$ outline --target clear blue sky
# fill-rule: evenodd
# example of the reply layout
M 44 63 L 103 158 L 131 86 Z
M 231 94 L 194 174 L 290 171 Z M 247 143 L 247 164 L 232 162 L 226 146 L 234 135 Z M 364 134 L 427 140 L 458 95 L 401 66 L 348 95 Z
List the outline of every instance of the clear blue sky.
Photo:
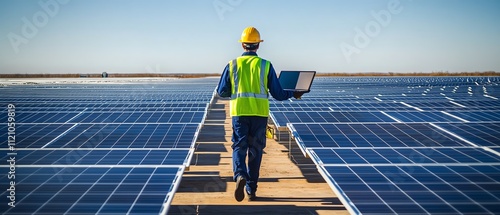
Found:
M 251 25 L 257 27 L 265 41 L 258 52 L 260 56 L 272 61 L 277 71 L 288 69 L 313 70 L 320 72 L 417 72 L 448 71 L 452 72 L 500 70 L 500 0 L 321 0 L 316 1 L 298 0 L 185 0 L 168 1 L 162 0 L 59 0 L 0 0 L 0 73 L 98 73 L 105 71 L 112 73 L 139 72 L 183 73 L 220 73 L 228 61 L 242 53 L 238 40 L 244 28 Z

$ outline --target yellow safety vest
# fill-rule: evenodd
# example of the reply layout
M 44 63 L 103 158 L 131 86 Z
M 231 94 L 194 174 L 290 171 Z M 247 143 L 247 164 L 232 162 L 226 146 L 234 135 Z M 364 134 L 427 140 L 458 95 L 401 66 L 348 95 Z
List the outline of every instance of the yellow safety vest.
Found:
M 269 113 L 268 86 L 268 76 L 270 68 L 270 62 L 257 56 L 241 56 L 236 59 L 229 62 L 229 70 L 232 89 L 231 90 L 230 113 L 231 116 L 255 116 L 268 117 Z

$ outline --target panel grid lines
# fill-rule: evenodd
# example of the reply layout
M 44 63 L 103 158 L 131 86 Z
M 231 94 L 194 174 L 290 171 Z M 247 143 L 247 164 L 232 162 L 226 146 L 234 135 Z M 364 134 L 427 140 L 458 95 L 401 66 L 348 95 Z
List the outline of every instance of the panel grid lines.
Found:
M 112 85 L 60 85 L 52 87 L 23 85 L 2 87 L 2 103 L 16 104 L 16 177 L 16 207 L 12 208 L 6 204 L 0 206 L 0 214 L 94 214 L 98 213 L 131 214 L 153 214 L 166 213 L 185 169 L 190 164 L 196 139 L 214 95 L 213 91 L 218 79 L 207 78 L 203 79 L 173 80 L 152 86 L 145 84 L 130 84 L 125 88 Z M 2 145 L 7 145 L 7 137 L 5 132 L 0 134 Z M 6 114 L 2 114 L 0 121 L 7 121 Z M 183 86 L 195 90 L 177 90 Z M 8 154 L 4 153 L 0 159 L 8 159 Z M 0 165 L 0 169 L 8 169 L 9 165 Z M 8 191 L 2 190 L 0 194 L 6 197 Z M 7 130 L 6 124 L 1 124 L 0 128 Z M 8 180 L 5 174 L 0 180 Z M 8 152 L 6 147 L 1 152 Z
M 305 95 L 301 101 L 293 102 L 271 103 L 271 118 L 278 128 L 286 125 L 291 134 L 290 145 L 293 138 L 305 156 L 309 156 L 318 167 L 319 172 L 339 197 L 341 201 L 352 214 L 496 214 L 500 213 L 500 140 L 500 102 L 489 97 L 488 93 L 500 91 L 500 79 L 493 77 L 445 77 L 435 78 L 410 77 L 406 78 L 326 78 L 316 81 L 309 94 Z

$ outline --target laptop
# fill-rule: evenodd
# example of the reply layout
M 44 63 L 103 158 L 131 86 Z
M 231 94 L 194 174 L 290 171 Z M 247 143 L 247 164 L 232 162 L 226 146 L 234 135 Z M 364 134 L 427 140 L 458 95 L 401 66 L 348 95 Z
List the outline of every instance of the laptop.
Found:
M 310 92 L 310 89 L 311 85 L 316 73 L 316 71 L 281 71 L 281 72 L 278 79 L 283 89 L 288 91 L 305 92 Z

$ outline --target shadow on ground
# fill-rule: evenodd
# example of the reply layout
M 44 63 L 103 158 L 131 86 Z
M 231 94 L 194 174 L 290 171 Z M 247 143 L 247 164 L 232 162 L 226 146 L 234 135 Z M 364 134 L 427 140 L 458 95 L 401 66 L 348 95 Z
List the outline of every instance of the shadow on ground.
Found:
M 247 214 L 272 215 L 316 215 L 319 213 L 315 210 L 328 211 L 332 211 L 345 210 L 344 206 L 334 206 L 312 207 L 306 206 L 284 205 L 239 205 L 193 205 L 171 206 L 168 214 L 177 215 L 191 215 L 216 214 L 220 215 Z
M 295 140 L 291 140 L 291 148 L 290 150 L 289 143 L 289 132 L 285 131 L 281 131 L 280 140 L 278 143 L 286 147 L 288 151 L 291 155 L 289 158 L 293 163 L 297 165 L 307 181 L 310 183 L 325 183 L 325 181 L 319 173 L 317 168 L 313 161 L 309 158 L 304 156 L 304 155 L 299 148 Z M 291 154 L 290 151 L 291 150 Z
M 221 155 L 217 153 L 209 153 L 211 154 L 203 153 L 205 154 L 196 153 L 198 154 L 194 154 L 192 159 L 191 161 L 191 165 L 202 166 L 215 166 L 219 164 L 221 159 Z
M 223 148 L 223 143 L 227 141 L 225 137 L 219 134 L 224 134 L 225 130 L 224 129 L 224 125 L 222 124 L 212 124 L 206 123 L 201 129 L 199 135 L 198 134 L 199 138 L 198 137 L 197 142 L 219 142 L 222 146 Z
M 196 193 L 209 192 L 226 192 L 227 188 L 227 182 L 232 181 L 232 177 L 221 177 L 219 172 L 215 172 L 200 171 L 196 172 L 185 172 L 181 182 L 177 191 L 177 193 L 188 192 Z

